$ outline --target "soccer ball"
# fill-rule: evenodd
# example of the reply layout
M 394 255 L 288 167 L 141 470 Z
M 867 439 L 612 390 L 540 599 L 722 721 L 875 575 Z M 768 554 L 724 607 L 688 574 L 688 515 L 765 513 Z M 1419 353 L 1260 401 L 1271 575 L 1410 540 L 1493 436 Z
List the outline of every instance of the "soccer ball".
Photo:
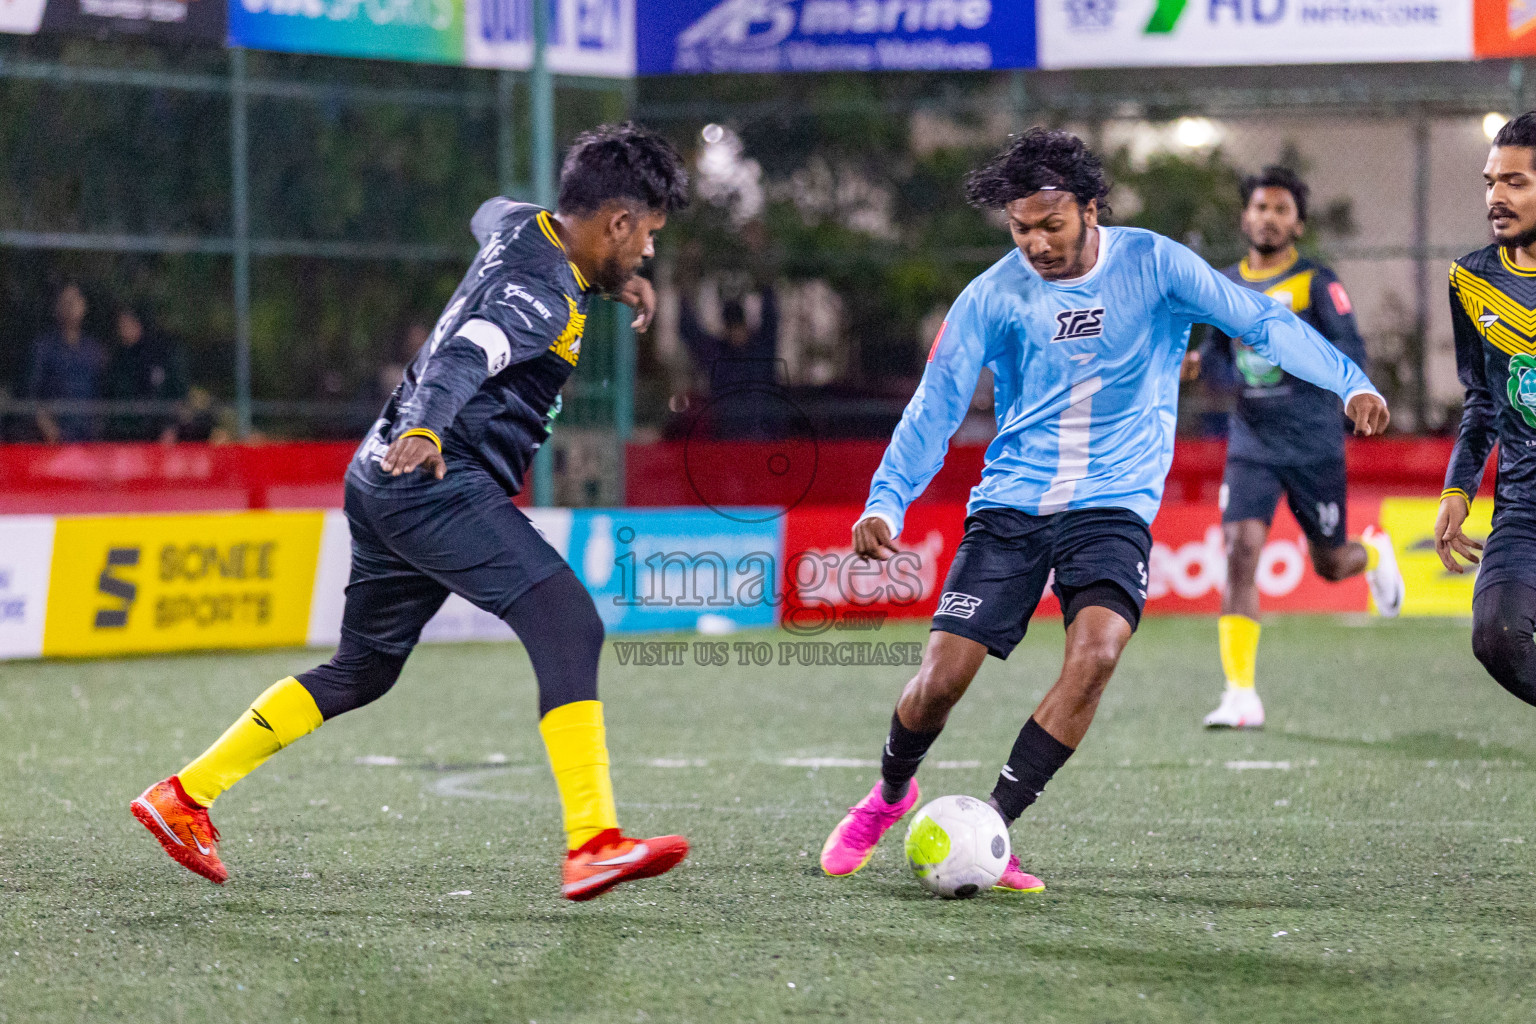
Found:
M 925 805 L 912 820 L 907 833 L 905 848 L 910 867 L 921 884 L 938 897 L 956 899 L 970 898 L 994 885 L 1007 867 L 1011 851 L 1007 829 L 1000 815 L 986 802 L 965 795 L 952 795 L 938 798 Z

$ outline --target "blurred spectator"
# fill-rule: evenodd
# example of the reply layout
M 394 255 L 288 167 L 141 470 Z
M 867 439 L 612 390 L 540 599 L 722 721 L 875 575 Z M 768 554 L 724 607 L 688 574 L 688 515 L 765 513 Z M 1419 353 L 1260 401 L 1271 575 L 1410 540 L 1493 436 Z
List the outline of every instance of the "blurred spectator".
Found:
M 83 326 L 88 307 L 85 295 L 77 283 L 69 282 L 59 291 L 55 304 L 56 328 L 43 333 L 34 341 L 29 381 L 25 397 L 40 401 L 89 401 L 101 398 L 102 375 L 108 359 L 107 351 L 97 340 L 84 333 Z M 38 411 L 36 418 L 37 428 L 48 443 L 94 440 L 100 435 L 100 422 L 97 417 L 75 413 L 55 415 L 47 411 Z
M 722 334 L 712 334 L 701 324 L 691 296 L 684 296 L 679 307 L 679 333 L 697 366 L 710 376 L 710 412 L 714 434 L 722 438 L 775 437 L 781 432 L 779 404 L 771 394 L 778 388 L 777 342 L 779 330 L 777 296 L 771 285 L 761 288 L 761 311 L 756 329 L 748 325 L 744 303 L 739 299 L 726 300 L 721 307 Z
M 187 390 L 181 356 L 175 345 L 146 327 L 146 318 L 132 306 L 122 305 L 115 316 L 115 342 L 105 374 L 103 393 L 108 400 L 177 403 L 186 398 Z M 107 435 L 114 440 L 135 441 L 160 440 L 168 443 L 178 439 L 178 415 L 168 409 L 158 413 L 139 413 L 115 416 L 109 421 Z
M 191 387 L 188 391 L 175 426 L 175 439 L 182 441 L 212 441 L 217 443 L 228 442 L 231 438 L 229 431 L 219 427 L 217 411 L 212 397 L 208 391 L 199 387 Z

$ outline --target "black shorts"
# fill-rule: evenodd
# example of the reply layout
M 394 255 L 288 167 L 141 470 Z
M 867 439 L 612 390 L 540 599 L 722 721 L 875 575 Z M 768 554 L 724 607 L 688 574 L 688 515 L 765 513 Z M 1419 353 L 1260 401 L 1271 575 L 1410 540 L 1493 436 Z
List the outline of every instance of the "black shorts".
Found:
M 1121 613 L 1135 630 L 1146 600 L 1147 568 L 1153 540 L 1146 522 L 1128 510 L 1112 508 L 1074 510 L 1038 517 L 1012 508 L 985 508 L 967 517 L 964 535 L 946 579 L 931 629 L 955 634 L 985 645 L 992 656 L 1005 659 L 1022 639 L 1054 568 L 1053 589 L 1068 614 L 1077 610 L 1074 597 L 1084 595 L 1088 604 L 1101 604 Z M 1108 600 L 1083 593 L 1096 587 L 1101 595 L 1107 582 L 1111 596 Z
M 1494 525 L 1486 540 L 1474 587 L 1474 597 L 1486 587 L 1498 583 L 1517 582 L 1536 589 L 1536 523 L 1524 518 L 1506 518 L 1496 516 Z
M 351 532 L 352 560 L 341 631 L 376 650 L 404 656 L 413 649 L 425 624 L 453 592 L 483 610 L 503 619 L 513 603 L 531 587 L 568 566 L 494 480 L 485 473 L 458 467 L 443 480 L 375 489 L 347 475 L 344 506 Z
M 1311 546 L 1328 550 L 1347 544 L 1347 479 L 1345 462 L 1341 459 L 1298 465 L 1277 465 L 1238 458 L 1228 458 L 1221 490 L 1222 522 L 1227 523 L 1258 519 L 1271 526 L 1281 492 L 1285 492 L 1289 506 Z

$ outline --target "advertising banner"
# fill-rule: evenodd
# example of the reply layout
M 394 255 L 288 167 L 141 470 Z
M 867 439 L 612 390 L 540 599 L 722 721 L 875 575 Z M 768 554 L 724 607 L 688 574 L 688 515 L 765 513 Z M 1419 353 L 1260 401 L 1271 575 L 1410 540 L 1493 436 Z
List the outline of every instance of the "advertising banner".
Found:
M 1476 57 L 1511 57 L 1536 55 L 1536 0 L 1474 0 L 1474 51 Z
M 0 658 L 39 657 L 43 651 L 44 626 L 54 538 L 54 519 L 46 516 L 0 517 Z
M 351 0 L 228 0 L 228 34 L 230 44 L 249 48 L 291 52 L 457 64 L 463 62 L 465 35 L 464 0 L 393 0 L 386 2 Z
M 219 648 L 249 648 L 305 644 L 324 516 L 319 512 L 249 512 L 205 515 L 114 517 L 61 517 L 57 519 L 43 646 L 45 656 L 70 656 Z
M 550 4 L 547 66 L 556 74 L 627 78 L 635 73 L 636 0 L 543 0 Z M 465 62 L 472 66 L 526 70 L 532 66 L 534 0 L 466 0 Z
M 567 559 L 592 595 L 605 626 L 612 632 L 697 629 L 706 632 L 774 625 L 777 615 L 777 587 L 783 547 L 781 514 L 772 508 L 686 509 L 645 509 L 575 510 Z
M 1468 567 L 1466 572 L 1457 574 L 1447 571 L 1435 550 L 1433 529 L 1439 506 L 1437 498 L 1387 498 L 1382 501 L 1381 525 L 1392 537 L 1398 563 L 1405 585 L 1404 616 L 1471 616 L 1473 587 L 1476 579 L 1475 567 Z M 1491 529 L 1492 501 L 1485 498 L 1473 503 L 1463 529 L 1468 536 L 1484 542 Z
M 1455 60 L 1472 56 L 1472 0 L 1038 0 L 1039 65 L 1044 68 L 1168 65 L 1173 66 Z
M 222 46 L 226 43 L 228 0 L 48 0 L 41 25 L 41 32 L 92 36 L 135 35 L 158 41 L 193 41 Z
M 1030 0 L 640 0 L 637 66 L 639 74 L 746 72 L 925 70 L 978 70 L 1031 67 L 1035 64 L 1035 18 Z
M 15 34 L 34 34 L 38 32 L 42 22 L 46 0 L 0 0 L 0 32 Z
M 852 553 L 850 532 L 861 508 L 793 508 L 786 520 L 783 626 L 806 631 L 818 621 L 831 630 L 876 629 L 885 618 L 926 618 L 932 616 L 957 545 L 963 536 L 964 505 L 914 504 L 896 544 L 902 553 L 879 566 L 861 562 Z M 1152 529 L 1154 542 L 1147 570 L 1146 614 L 1218 614 L 1227 571 L 1219 508 L 1214 504 L 1172 504 L 1164 504 Z M 1331 585 L 1315 574 L 1300 527 L 1283 506 L 1278 512 L 1259 562 L 1257 582 L 1264 612 L 1366 612 L 1369 606 L 1368 589 L 1361 577 Z M 1378 518 L 1377 502 L 1351 502 L 1348 527 L 1354 534 Z M 1037 615 L 1060 615 L 1060 607 L 1047 584 Z
M 345 514 L 340 509 L 323 512 L 324 522 L 310 608 L 308 642 L 310 646 L 329 646 L 338 644 L 351 561 L 351 538 Z M 505 623 L 456 595 L 450 595 L 442 607 L 423 629 L 422 642 L 487 641 L 511 640 L 515 636 Z M 554 508 L 530 508 L 524 510 L 540 534 L 564 557 L 568 552 L 572 518 L 571 510 Z

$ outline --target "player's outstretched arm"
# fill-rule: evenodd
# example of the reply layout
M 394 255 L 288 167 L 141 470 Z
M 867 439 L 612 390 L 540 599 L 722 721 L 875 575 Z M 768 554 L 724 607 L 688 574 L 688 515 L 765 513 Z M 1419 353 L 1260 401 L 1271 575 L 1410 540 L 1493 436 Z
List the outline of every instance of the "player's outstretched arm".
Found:
M 871 483 L 870 494 L 858 525 L 864 526 L 872 516 L 881 516 L 889 528 L 885 546 L 900 533 L 906 508 L 920 495 L 941 467 L 951 438 L 967 414 L 986 355 L 987 339 L 993 331 L 986 318 L 985 305 L 972 284 L 958 297 L 934 342 L 921 381 L 903 413 Z M 879 546 L 871 547 L 871 557 Z
M 1165 271 L 1165 288 L 1174 311 L 1192 322 L 1208 322 L 1231 337 L 1242 339 L 1262 356 L 1293 375 L 1336 393 L 1345 402 L 1347 415 L 1362 414 L 1355 424 L 1356 435 L 1369 436 L 1384 429 L 1388 419 L 1386 404 L 1361 368 L 1321 335 L 1269 297 L 1232 282 L 1183 245 L 1164 239 L 1160 249 Z

